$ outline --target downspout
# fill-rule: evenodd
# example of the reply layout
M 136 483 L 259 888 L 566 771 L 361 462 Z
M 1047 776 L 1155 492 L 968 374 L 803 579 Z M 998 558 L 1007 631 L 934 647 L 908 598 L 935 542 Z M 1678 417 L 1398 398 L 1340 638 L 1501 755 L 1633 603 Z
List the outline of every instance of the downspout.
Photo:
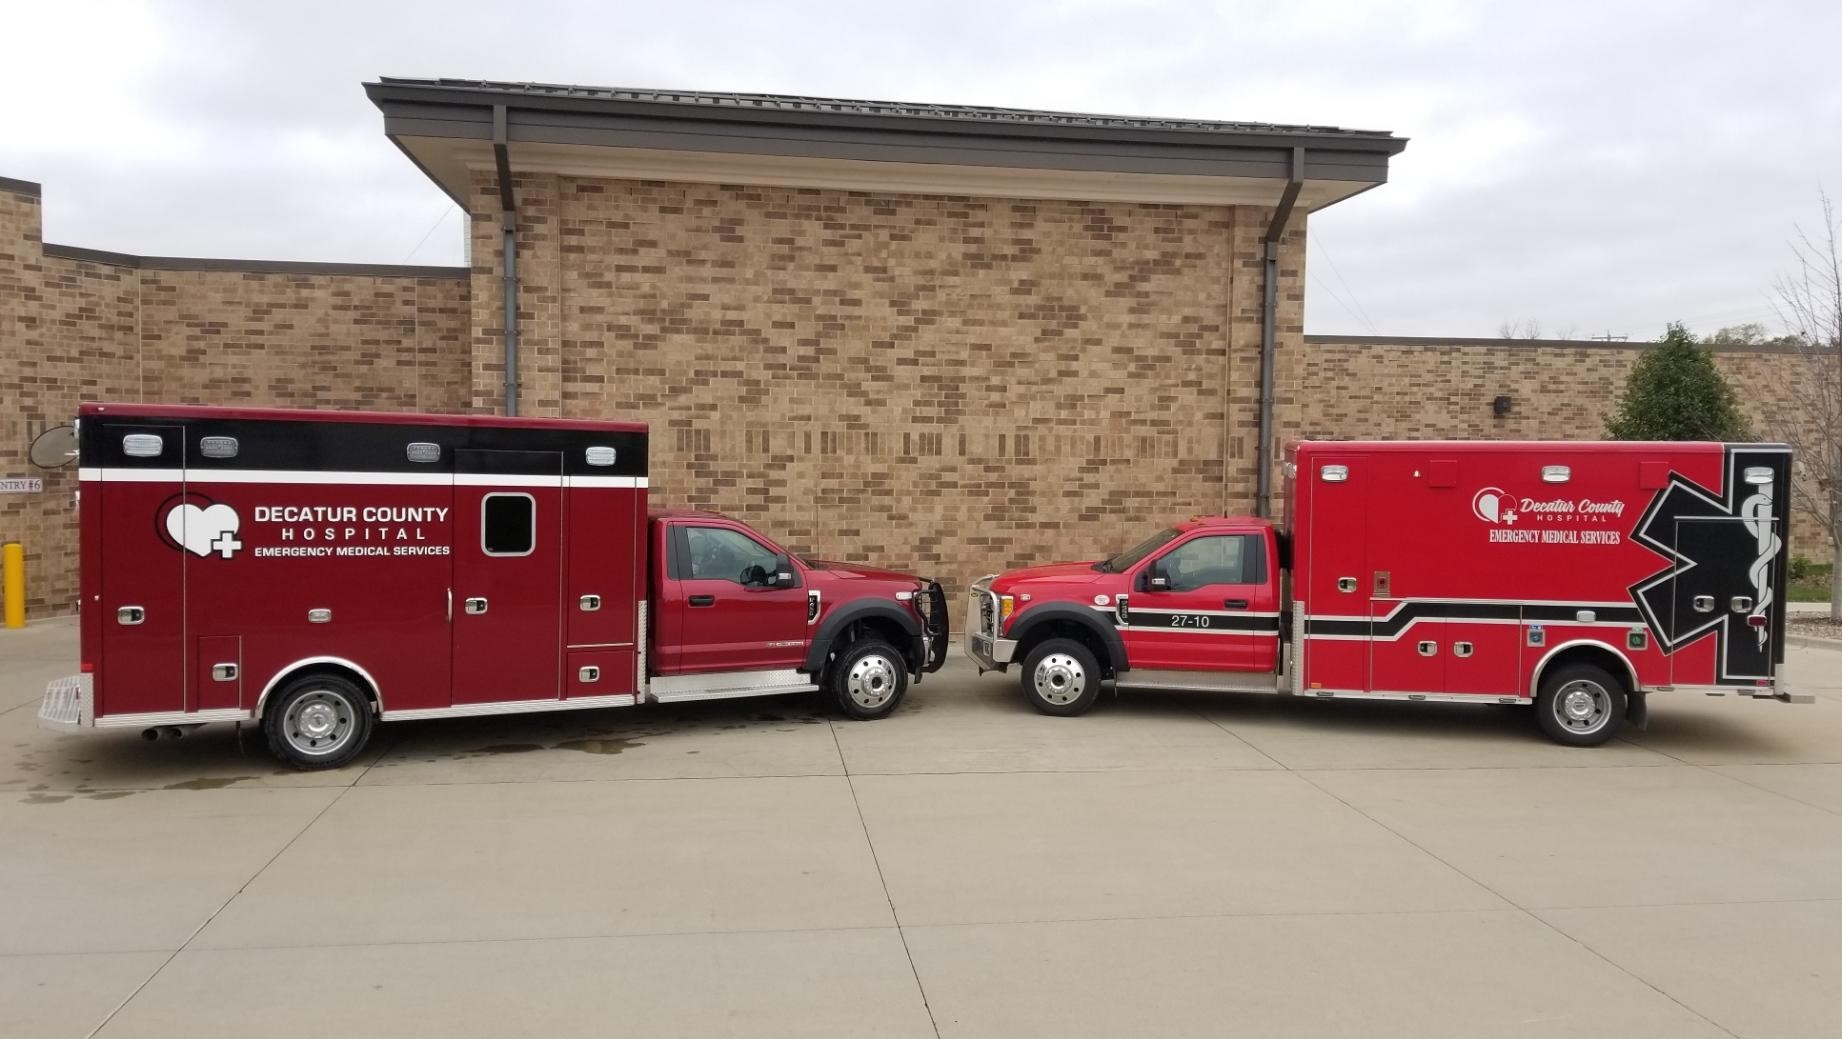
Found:
M 493 108 L 493 148 L 502 212 L 502 276 L 504 355 L 504 414 L 511 417 L 518 414 L 519 371 L 518 366 L 518 282 L 516 233 L 517 227 L 516 208 L 511 176 L 507 124 L 507 108 L 496 104 Z
M 1291 155 L 1289 178 L 1263 239 L 1264 259 L 1264 299 L 1260 367 L 1259 419 L 1258 423 L 1256 516 L 1265 518 L 1271 514 L 1272 436 L 1273 428 L 1278 267 L 1280 243 L 1303 183 L 1305 148 L 1293 147 Z

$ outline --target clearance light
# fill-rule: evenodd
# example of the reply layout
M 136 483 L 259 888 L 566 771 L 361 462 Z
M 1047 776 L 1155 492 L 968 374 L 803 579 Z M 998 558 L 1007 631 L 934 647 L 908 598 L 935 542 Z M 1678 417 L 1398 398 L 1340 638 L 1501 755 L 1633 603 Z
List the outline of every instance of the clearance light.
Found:
M 1010 595 L 1001 595 L 998 602 L 999 610 L 999 623 L 1001 627 L 1008 622 L 1014 611 L 1015 605 L 1015 599 Z
M 1747 618 L 1747 623 L 1754 628 L 1764 628 L 1766 625 L 1766 617 L 1762 615 L 1752 615 Z

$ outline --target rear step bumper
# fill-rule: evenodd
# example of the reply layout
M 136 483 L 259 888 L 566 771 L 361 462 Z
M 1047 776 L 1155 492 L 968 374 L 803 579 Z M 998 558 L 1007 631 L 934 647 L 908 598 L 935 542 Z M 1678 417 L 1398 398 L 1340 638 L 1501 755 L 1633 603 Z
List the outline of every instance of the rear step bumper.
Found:
M 40 728 L 56 732 L 73 732 L 93 726 L 92 676 L 87 673 L 58 678 L 49 683 L 37 715 L 37 723 Z

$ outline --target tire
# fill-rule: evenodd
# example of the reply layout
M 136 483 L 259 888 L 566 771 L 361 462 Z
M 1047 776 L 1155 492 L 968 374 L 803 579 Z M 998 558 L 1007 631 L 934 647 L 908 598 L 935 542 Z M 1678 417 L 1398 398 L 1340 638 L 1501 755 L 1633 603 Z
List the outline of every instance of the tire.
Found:
M 847 717 L 858 720 L 872 720 L 887 716 L 896 709 L 907 689 L 908 677 L 906 661 L 896 648 L 882 639 L 870 638 L 851 642 L 833 664 L 828 683 L 834 703 Z
M 1097 700 L 1101 684 L 1101 671 L 1096 656 L 1083 644 L 1072 639 L 1058 638 L 1041 643 L 1026 656 L 1021 682 L 1026 699 L 1041 713 L 1055 716 L 1070 717 L 1085 713 Z
M 1599 746 L 1611 739 L 1623 723 L 1627 712 L 1628 694 L 1623 683 L 1602 668 L 1589 664 L 1571 664 L 1554 670 L 1544 677 L 1535 705 L 1541 727 L 1550 738 L 1564 745 L 1579 747 Z
M 281 761 L 299 770 L 322 770 L 340 768 L 357 756 L 368 742 L 373 726 L 373 716 L 367 694 L 349 680 L 334 674 L 309 674 L 291 680 L 273 695 L 265 711 L 262 724 L 271 753 Z

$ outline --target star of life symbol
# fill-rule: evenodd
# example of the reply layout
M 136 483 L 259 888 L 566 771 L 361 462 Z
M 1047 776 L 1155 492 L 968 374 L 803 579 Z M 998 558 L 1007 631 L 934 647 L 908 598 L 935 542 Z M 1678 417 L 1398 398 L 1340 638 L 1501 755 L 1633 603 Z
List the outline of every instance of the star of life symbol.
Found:
M 1772 669 L 1771 614 L 1777 603 L 1775 580 L 1783 551 L 1775 489 L 1787 460 L 1785 452 L 1733 448 L 1728 451 L 1723 495 L 1672 472 L 1667 487 L 1656 495 L 1634 529 L 1632 537 L 1668 561 L 1669 565 L 1628 589 L 1664 652 L 1672 652 L 1714 631 L 1719 641 L 1718 664 L 1722 681 L 1770 678 Z

